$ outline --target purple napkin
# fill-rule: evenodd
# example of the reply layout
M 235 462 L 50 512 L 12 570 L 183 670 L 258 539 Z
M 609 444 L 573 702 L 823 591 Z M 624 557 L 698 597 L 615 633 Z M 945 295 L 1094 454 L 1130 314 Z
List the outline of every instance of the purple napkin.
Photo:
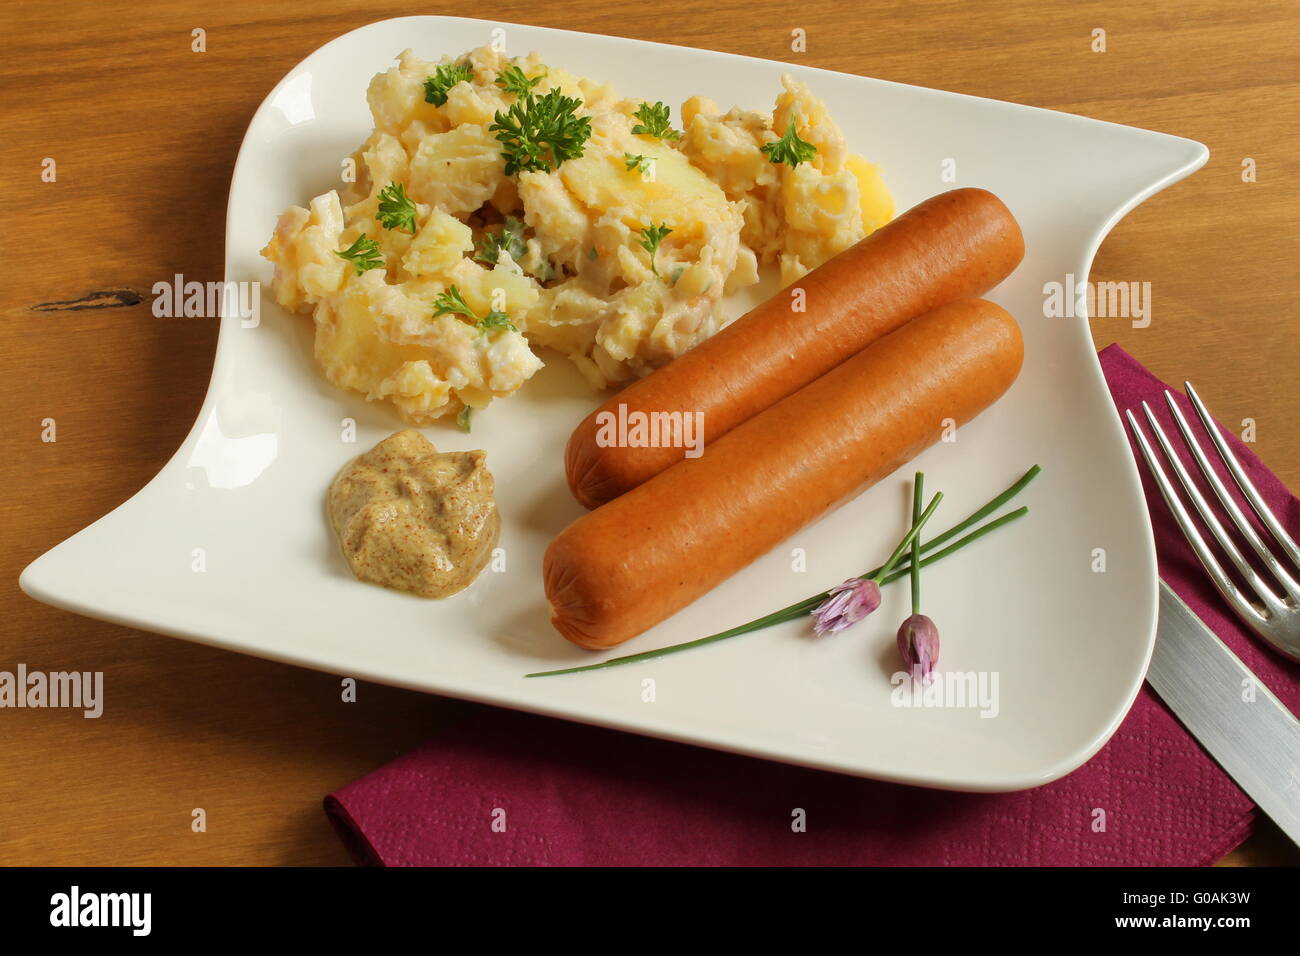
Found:
M 325 810 L 358 863 L 377 865 L 847 865 L 1195 865 L 1212 863 L 1250 835 L 1254 806 L 1144 685 L 1128 717 L 1101 752 L 1076 772 L 1042 788 L 1011 794 L 982 795 L 934 791 L 852 778 L 504 710 L 481 709 L 416 750 L 326 797 Z M 1300 707 L 1300 667 L 1271 654 L 1230 615 L 1197 562 L 1155 489 L 1143 475 L 1163 578 L 1294 712 Z M 1099 356 L 1113 397 L 1120 410 L 1148 401 L 1170 428 L 1162 384 L 1117 345 Z M 1229 441 L 1262 494 L 1292 535 L 1300 533 L 1300 503 L 1231 432 Z M 807 832 L 791 832 L 792 807 L 806 809 Z M 1108 812 L 1104 833 L 1092 830 L 1096 806 Z

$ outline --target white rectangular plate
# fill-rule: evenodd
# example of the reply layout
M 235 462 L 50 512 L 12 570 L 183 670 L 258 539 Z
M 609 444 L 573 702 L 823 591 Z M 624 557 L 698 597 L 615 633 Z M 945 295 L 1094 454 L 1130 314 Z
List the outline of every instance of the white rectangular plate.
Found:
M 260 106 L 249 128 L 232 177 L 226 235 L 226 279 L 263 283 L 261 324 L 245 329 L 233 314 L 223 319 L 213 377 L 199 420 L 179 451 L 148 486 L 121 507 L 38 559 L 22 573 L 21 586 L 37 599 L 94 617 L 321 670 L 846 773 L 943 788 L 995 791 L 1042 785 L 1078 767 L 1112 735 L 1137 693 L 1151 652 L 1156 612 L 1155 553 L 1138 477 L 1082 318 L 1044 318 L 1044 283 L 1086 278 L 1095 251 L 1110 227 L 1138 202 L 1203 165 L 1208 150 L 1185 139 L 1038 109 L 786 64 L 625 39 L 453 18 L 411 17 L 370 24 L 323 46 L 291 71 Z M 942 671 L 997 674 L 997 716 L 971 708 L 905 709 L 891 703 L 895 628 L 908 611 L 905 585 L 892 586 L 878 615 L 833 639 L 812 639 L 801 621 L 649 663 L 560 678 L 523 679 L 524 673 L 601 659 L 566 643 L 551 628 L 541 581 L 541 557 L 549 539 L 580 514 L 563 481 L 562 448 L 571 429 L 599 400 L 557 356 L 520 393 L 476 417 L 472 437 L 448 427 L 425 430 L 440 449 L 486 448 L 504 518 L 506 566 L 449 600 L 425 601 L 352 580 L 324 519 L 327 484 L 344 461 L 401 426 L 393 411 L 327 385 L 313 364 L 309 318 L 284 314 L 270 298 L 271 266 L 258 255 L 282 210 L 337 185 L 341 161 L 372 129 L 364 97 L 367 82 L 407 46 L 429 59 L 489 43 L 498 28 L 511 56 L 538 50 L 546 62 L 613 83 L 622 94 L 678 105 L 690 95 L 770 110 L 784 70 L 810 83 L 845 129 L 851 149 L 881 164 L 901 210 L 954 185 L 979 185 L 1001 196 L 1023 225 L 1029 254 L 1017 272 L 990 296 L 1020 318 L 1026 345 L 1025 371 L 1001 403 L 914 462 L 947 497 L 934 522 L 948 527 L 1037 462 L 1045 469 L 1023 498 L 1032 514 L 926 572 L 925 608 L 943 633 Z M 793 602 L 876 565 L 905 527 L 910 467 L 799 535 L 687 609 L 613 653 L 631 653 L 702 636 Z M 342 441 L 344 419 L 357 422 L 356 444 Z M 794 547 L 806 553 L 806 572 L 792 571 Z M 1106 572 L 1091 570 L 1098 548 L 1106 550 Z M 947 159 L 955 162 L 956 183 L 940 179 Z M 753 296 L 730 304 L 739 315 Z

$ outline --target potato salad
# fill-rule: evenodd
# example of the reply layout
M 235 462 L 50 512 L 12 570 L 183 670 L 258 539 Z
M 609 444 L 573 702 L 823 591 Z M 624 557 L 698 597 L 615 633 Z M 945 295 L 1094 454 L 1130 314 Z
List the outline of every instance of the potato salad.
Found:
M 678 125 L 667 105 L 621 98 L 611 86 L 542 62 L 537 54 L 510 59 L 489 46 L 431 63 L 404 51 L 393 68 L 374 77 L 367 93 L 375 129 L 345 166 L 345 186 L 285 210 L 263 255 L 275 264 L 274 293 L 282 307 L 314 317 L 316 358 L 329 382 L 393 404 L 403 419 L 419 426 L 449 416 L 468 430 L 472 412 L 514 392 L 543 365 L 537 351 L 549 349 L 573 362 L 595 389 L 603 389 L 649 373 L 718 331 L 729 319 L 721 300 L 771 268 L 788 284 L 893 218 L 893 201 L 876 167 L 848 151 L 841 130 L 809 88 L 786 74 L 772 113 L 721 108 L 698 96 L 683 104 Z

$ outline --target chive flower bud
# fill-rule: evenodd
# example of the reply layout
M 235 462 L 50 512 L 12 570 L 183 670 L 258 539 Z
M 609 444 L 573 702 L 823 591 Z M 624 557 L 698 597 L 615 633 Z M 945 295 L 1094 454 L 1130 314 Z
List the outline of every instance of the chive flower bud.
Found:
M 879 607 L 881 602 L 881 592 L 877 582 L 869 578 L 851 578 L 828 591 L 828 597 L 812 611 L 814 618 L 814 630 L 817 635 L 837 633 L 865 618 Z
M 934 668 L 938 661 L 940 646 L 939 635 L 935 624 L 927 615 L 917 613 L 908 617 L 899 628 L 897 635 L 898 648 L 907 671 L 922 683 L 929 683 L 933 678 Z

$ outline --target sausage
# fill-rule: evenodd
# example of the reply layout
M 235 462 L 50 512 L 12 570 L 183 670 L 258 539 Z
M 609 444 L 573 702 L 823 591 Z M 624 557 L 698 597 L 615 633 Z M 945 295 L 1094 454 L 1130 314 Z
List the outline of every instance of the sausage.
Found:
M 912 318 L 953 300 L 982 294 L 1010 274 L 1024 256 L 1024 239 L 1015 218 L 996 196 L 982 189 L 962 188 L 932 197 L 831 259 L 712 337 L 611 398 L 576 427 L 566 447 L 566 474 L 573 495 L 584 507 L 593 508 L 627 491 L 684 458 L 680 440 L 660 447 L 611 447 L 600 431 L 602 422 L 612 422 L 622 404 L 628 413 L 684 413 L 703 423 L 703 447 L 771 405 L 789 395 Z M 794 296 L 801 288 L 805 297 L 801 304 Z
M 544 556 L 543 575 L 554 626 L 570 641 L 591 649 L 609 648 L 636 636 L 681 609 L 804 527 L 910 460 L 941 436 L 946 418 L 962 425 L 1000 397 L 1013 382 L 1023 362 L 1020 328 L 1003 308 L 977 298 L 949 303 L 906 324 L 831 371 L 718 439 L 698 458 L 681 461 L 623 495 L 578 518 L 552 541 Z

